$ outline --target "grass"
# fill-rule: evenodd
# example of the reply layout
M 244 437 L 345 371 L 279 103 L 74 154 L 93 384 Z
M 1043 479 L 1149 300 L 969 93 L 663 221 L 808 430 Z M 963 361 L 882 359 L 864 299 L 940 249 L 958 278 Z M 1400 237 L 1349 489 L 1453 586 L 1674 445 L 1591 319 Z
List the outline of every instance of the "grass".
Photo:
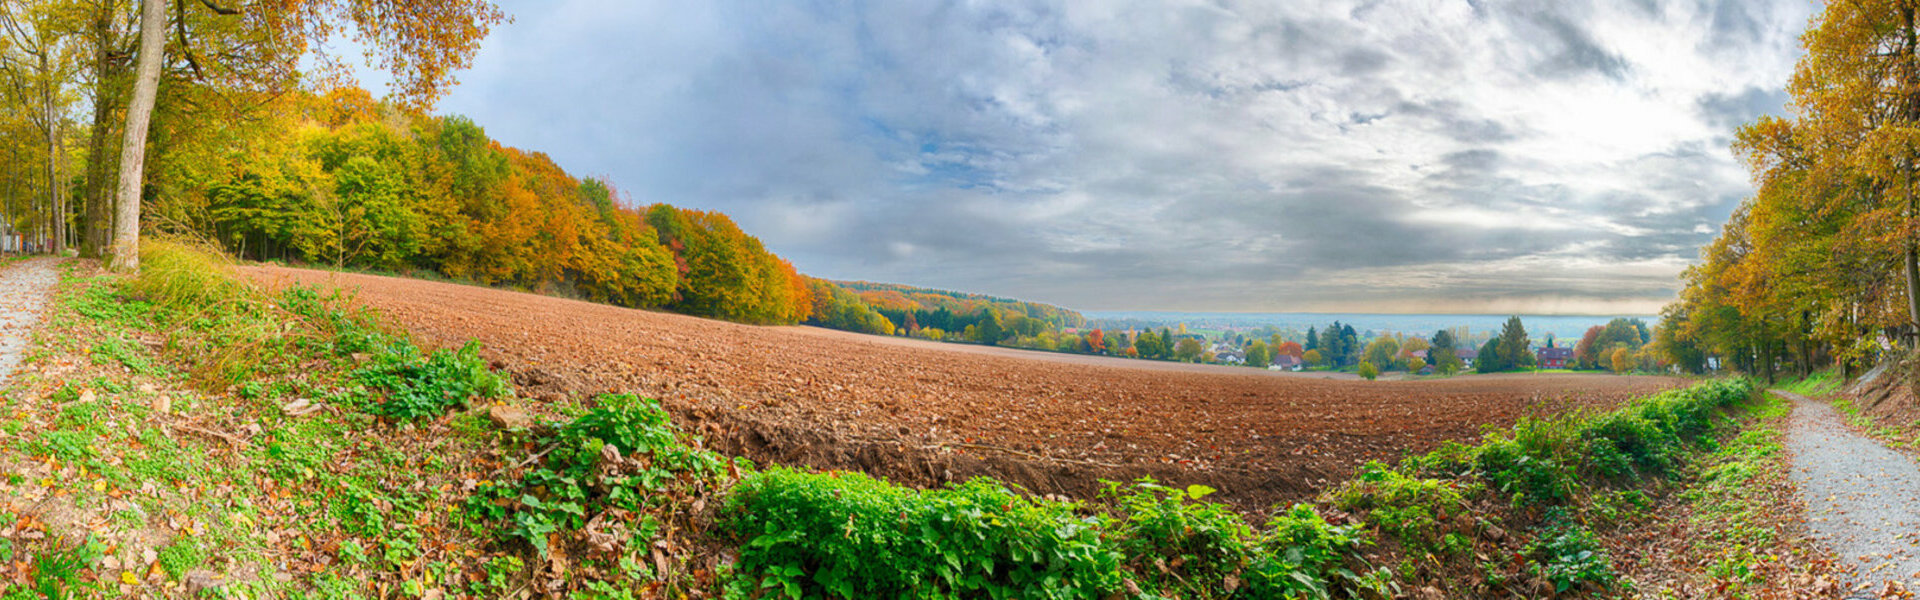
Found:
M 1809 397 L 1824 397 L 1838 392 L 1845 383 L 1836 369 L 1826 369 L 1814 372 L 1804 377 L 1781 381 L 1773 387 L 1777 389 Z

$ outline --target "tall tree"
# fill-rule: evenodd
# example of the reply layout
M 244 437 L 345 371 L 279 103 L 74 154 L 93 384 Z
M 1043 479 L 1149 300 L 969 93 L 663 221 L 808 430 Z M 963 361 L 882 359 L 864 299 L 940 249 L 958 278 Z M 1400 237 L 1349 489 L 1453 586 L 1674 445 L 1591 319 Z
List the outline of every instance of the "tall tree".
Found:
M 453 83 L 452 72 L 468 65 L 482 38 L 505 17 L 489 0 L 451 0 L 440 2 L 366 2 L 362 0 L 291 0 L 285 3 L 237 8 L 224 7 L 213 0 L 203 0 L 199 7 L 176 1 L 177 52 L 198 84 L 274 93 L 297 81 L 297 62 L 309 56 L 314 43 L 349 29 L 380 65 L 396 76 L 393 92 L 403 101 L 418 107 L 430 106 Z M 130 271 L 138 270 L 138 241 L 147 139 L 163 64 L 167 19 L 164 0 L 142 0 L 140 47 L 132 95 L 128 105 L 117 192 L 113 268 Z M 188 27 L 195 17 L 236 20 L 222 26 Z
M 1518 316 L 1510 316 L 1497 339 L 1498 343 L 1496 349 L 1503 369 L 1520 368 L 1531 365 L 1532 355 L 1529 338 L 1524 326 Z
M 163 59 L 164 31 L 166 21 L 164 0 L 142 0 L 140 27 L 140 44 L 132 97 L 128 106 L 120 159 L 119 181 L 116 194 L 116 221 L 111 268 L 118 271 L 135 272 L 139 267 L 139 240 L 141 185 L 144 173 L 148 130 L 158 89 Z

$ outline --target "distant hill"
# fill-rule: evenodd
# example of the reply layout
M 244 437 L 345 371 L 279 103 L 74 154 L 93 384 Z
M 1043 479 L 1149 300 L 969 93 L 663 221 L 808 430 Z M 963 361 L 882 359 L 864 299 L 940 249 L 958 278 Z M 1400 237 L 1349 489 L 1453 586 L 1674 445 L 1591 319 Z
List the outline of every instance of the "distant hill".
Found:
M 1087 318 L 1079 312 L 1053 305 L 980 294 L 865 281 L 835 281 L 834 284 L 857 294 L 864 302 L 883 312 L 932 312 L 944 309 L 955 314 L 972 314 L 988 307 L 1041 320 L 1062 328 L 1078 328 L 1086 326 Z

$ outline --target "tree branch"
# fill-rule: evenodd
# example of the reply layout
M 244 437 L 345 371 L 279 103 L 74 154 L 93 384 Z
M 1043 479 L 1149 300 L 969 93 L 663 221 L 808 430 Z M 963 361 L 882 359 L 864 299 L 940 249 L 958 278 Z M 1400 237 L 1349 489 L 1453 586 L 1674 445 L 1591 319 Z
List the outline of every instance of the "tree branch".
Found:
M 212 0 L 201 0 L 201 3 L 210 10 L 220 15 L 229 16 L 234 16 L 242 13 L 239 9 L 221 7 Z

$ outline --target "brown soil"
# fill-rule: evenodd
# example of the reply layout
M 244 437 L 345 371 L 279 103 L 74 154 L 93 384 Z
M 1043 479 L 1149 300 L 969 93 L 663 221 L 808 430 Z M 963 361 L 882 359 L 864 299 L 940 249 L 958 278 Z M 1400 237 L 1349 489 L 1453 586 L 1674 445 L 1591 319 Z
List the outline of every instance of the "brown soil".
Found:
M 1485 425 L 1504 426 L 1525 415 L 1610 405 L 1626 398 L 1684 384 L 1679 378 L 1592 375 L 1465 376 L 1446 380 L 1394 382 L 1339 381 L 1247 369 L 1043 353 L 859 335 L 807 327 L 759 327 L 455 284 L 275 267 L 253 267 L 246 273 L 271 286 L 299 283 L 358 290 L 357 301 L 376 308 L 427 344 L 454 345 L 477 338 L 489 359 L 511 371 L 524 396 L 551 401 L 562 394 L 635 393 L 660 399 L 682 425 L 705 436 L 710 446 L 765 462 L 825 469 L 856 469 L 908 484 L 928 485 L 986 475 L 1022 485 L 1034 492 L 1090 498 L 1103 480 L 1128 480 L 1148 476 L 1173 485 L 1208 484 L 1246 511 L 1305 497 L 1367 460 L 1389 460 L 1451 440 L 1474 439 Z

